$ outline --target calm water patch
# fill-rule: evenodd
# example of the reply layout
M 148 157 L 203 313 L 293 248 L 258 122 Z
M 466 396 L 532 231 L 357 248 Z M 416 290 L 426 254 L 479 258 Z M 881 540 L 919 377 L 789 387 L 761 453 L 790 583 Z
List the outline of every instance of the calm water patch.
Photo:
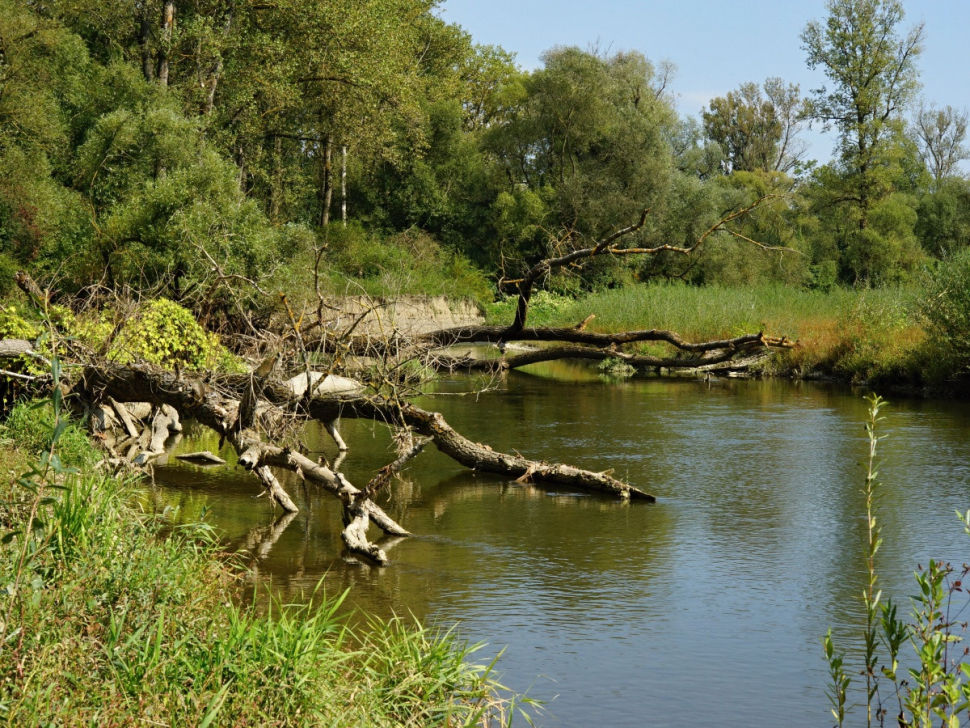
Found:
M 448 626 L 458 621 L 464 638 L 488 642 L 487 655 L 506 647 L 500 665 L 507 685 L 549 702 L 539 725 L 830 725 L 820 638 L 830 625 L 845 646 L 858 637 L 863 586 L 865 415 L 861 394 L 845 388 L 777 381 L 699 381 L 660 379 L 609 383 L 569 364 L 510 374 L 495 390 L 476 396 L 428 396 L 421 405 L 440 410 L 458 431 L 493 448 L 600 470 L 613 468 L 617 476 L 660 497 L 658 504 L 633 504 L 521 484 L 467 471 L 435 451 L 424 453 L 395 486 L 385 509 L 418 536 L 387 545 L 393 565 L 382 569 L 362 564 L 342 553 L 340 513 L 332 497 L 308 490 L 292 477 L 284 481 L 302 512 L 281 522 L 251 476 L 236 468 L 211 469 L 182 464 L 156 468 L 158 505 L 178 505 L 182 518 L 195 518 L 202 508 L 230 545 L 248 550 L 253 590 L 273 589 L 290 599 L 307 598 L 321 580 L 330 594 L 349 589 L 348 603 L 373 614 L 408 614 Z M 938 401 L 894 401 L 886 416 L 880 471 L 884 495 L 877 508 L 885 539 L 880 555 L 881 586 L 907 606 L 915 566 L 933 556 L 962 564 L 970 544 L 953 512 L 970 508 L 970 404 Z M 385 429 L 368 422 L 344 421 L 343 432 L 352 449 L 342 468 L 352 482 L 363 484 L 393 456 Z M 311 430 L 305 443 L 332 458 L 337 453 L 320 429 Z M 178 449 L 215 449 L 216 442 L 205 433 L 190 434 Z M 472 379 L 441 382 L 439 391 L 455 394 L 475 388 Z

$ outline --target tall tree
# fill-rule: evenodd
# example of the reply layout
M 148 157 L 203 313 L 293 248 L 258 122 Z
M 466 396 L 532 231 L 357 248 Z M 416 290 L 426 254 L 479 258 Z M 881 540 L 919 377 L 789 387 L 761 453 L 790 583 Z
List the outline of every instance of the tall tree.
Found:
M 801 35 L 809 68 L 822 70 L 832 84 L 812 91 L 808 114 L 827 128 L 834 126 L 839 134 L 837 151 L 845 182 L 840 198 L 855 205 L 857 229 L 866 231 L 873 206 L 890 191 L 890 175 L 896 148 L 893 137 L 901 123 L 902 114 L 919 88 L 917 60 L 923 48 L 924 28 L 922 22 L 899 34 L 904 14 L 901 0 L 827 0 L 828 17 L 823 22 L 811 21 Z

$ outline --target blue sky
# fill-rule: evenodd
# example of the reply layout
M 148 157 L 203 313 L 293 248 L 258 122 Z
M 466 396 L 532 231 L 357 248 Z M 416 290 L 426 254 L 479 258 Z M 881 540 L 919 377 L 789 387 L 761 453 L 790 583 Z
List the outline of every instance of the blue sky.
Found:
M 638 50 L 654 61 L 667 59 L 677 64 L 677 73 L 672 85 L 681 114 L 697 115 L 713 96 L 722 95 L 746 81 L 761 81 L 773 75 L 800 84 L 803 94 L 825 82 L 821 71 L 808 71 L 799 35 L 810 20 L 825 18 L 825 0 L 664 0 L 601 0 L 595 3 L 578 0 L 445 0 L 438 11 L 445 20 L 461 25 L 479 43 L 499 45 L 516 54 L 518 63 L 525 68 L 539 67 L 541 52 L 556 45 L 576 45 L 584 48 L 596 42 L 602 50 Z M 919 62 L 926 101 L 963 108 L 970 106 L 970 0 L 903 0 L 906 11 L 905 27 L 925 21 L 925 50 Z M 803 135 L 811 145 L 809 156 L 824 162 L 830 158 L 834 139 L 816 130 Z

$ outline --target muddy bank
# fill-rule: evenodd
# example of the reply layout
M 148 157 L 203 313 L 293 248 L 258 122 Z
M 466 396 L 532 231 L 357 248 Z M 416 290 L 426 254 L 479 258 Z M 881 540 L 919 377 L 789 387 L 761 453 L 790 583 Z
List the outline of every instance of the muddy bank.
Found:
M 374 298 L 362 296 L 327 299 L 326 304 L 332 308 L 330 317 L 324 315 L 328 328 L 336 332 L 344 331 L 363 315 L 363 319 L 353 331 L 357 333 L 377 335 L 395 330 L 402 334 L 421 334 L 440 329 L 462 326 L 475 326 L 484 324 L 484 316 L 476 304 L 468 299 L 451 299 L 444 296 L 432 297 L 408 296 L 389 298 Z

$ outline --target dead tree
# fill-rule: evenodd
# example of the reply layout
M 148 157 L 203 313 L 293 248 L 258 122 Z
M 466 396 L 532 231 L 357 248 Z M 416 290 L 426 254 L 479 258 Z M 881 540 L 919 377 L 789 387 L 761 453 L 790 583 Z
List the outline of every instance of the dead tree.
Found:
M 567 328 L 526 326 L 533 291 L 540 280 L 554 271 L 567 267 L 576 268 L 596 257 L 654 256 L 665 252 L 690 257 L 718 233 L 734 236 L 762 250 L 796 253 L 788 249 L 766 246 L 743 235 L 732 228 L 732 224 L 751 214 L 773 196 L 766 196 L 745 207 L 725 215 L 688 246 L 660 245 L 649 247 L 622 245 L 624 241 L 643 229 L 650 211 L 645 209 L 637 222 L 612 233 L 590 246 L 580 247 L 556 257 L 544 259 L 527 270 L 521 278 L 503 281 L 505 287 L 512 287 L 517 296 L 515 317 L 508 326 L 471 326 L 443 329 L 415 336 L 354 334 L 359 321 L 339 335 L 309 337 L 305 346 L 322 352 L 395 359 L 402 362 L 417 358 L 435 369 L 503 371 L 543 361 L 562 359 L 602 360 L 616 358 L 633 366 L 673 370 L 704 370 L 716 368 L 745 368 L 772 349 L 792 348 L 795 343 L 784 337 L 766 336 L 763 331 L 729 339 L 704 342 L 689 342 L 675 332 L 657 329 L 614 333 L 586 331 L 592 317 Z M 451 354 L 447 348 L 462 344 L 489 343 L 504 348 L 512 343 L 559 344 L 511 356 L 491 360 Z M 646 342 L 660 342 L 670 345 L 677 352 L 671 356 L 659 357 L 624 351 L 623 347 Z
M 273 473 L 273 467 L 292 471 L 339 498 L 344 506 L 345 529 L 342 537 L 350 550 L 384 564 L 387 555 L 366 540 L 367 525 L 372 522 L 389 535 L 406 536 L 409 532 L 393 520 L 372 499 L 394 472 L 419 451 L 416 447 L 383 472 L 363 490 L 356 488 L 339 472 L 290 447 L 283 447 L 264 440 L 255 424 L 238 426 L 240 411 L 245 394 L 253 390 L 251 375 L 220 376 L 200 399 L 197 386 L 173 373 L 147 365 L 121 365 L 99 362 L 86 365 L 73 390 L 78 402 L 91 402 L 99 398 L 167 405 L 187 414 L 224 437 L 238 453 L 238 463 L 255 474 L 273 501 L 289 512 L 297 509 Z M 324 424 L 340 416 L 369 419 L 408 429 L 432 441 L 440 451 L 468 467 L 517 479 L 563 485 L 605 493 L 619 498 L 655 501 L 653 496 L 612 477 L 609 472 L 592 472 L 567 465 L 547 463 L 493 451 L 489 446 L 470 441 L 451 428 L 441 415 L 379 394 L 336 393 L 315 395 L 307 401 L 305 395 L 297 395 L 281 380 L 262 381 L 260 395 L 273 407 L 262 414 L 267 418 L 278 418 L 299 410 Z

